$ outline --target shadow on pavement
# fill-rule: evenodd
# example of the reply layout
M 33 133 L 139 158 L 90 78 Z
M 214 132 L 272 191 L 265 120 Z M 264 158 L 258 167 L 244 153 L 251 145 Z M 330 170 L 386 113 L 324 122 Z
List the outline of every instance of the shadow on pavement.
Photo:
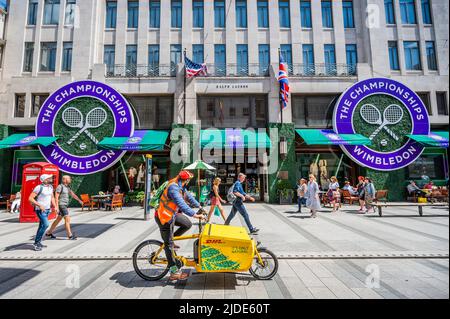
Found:
M 123 217 L 117 217 L 113 219 L 118 220 L 136 221 L 145 221 L 143 217 L 141 218 L 124 217 Z
M 11 245 L 4 248 L 3 251 L 9 251 L 26 250 L 33 250 L 34 252 L 34 248 L 32 243 L 21 243 L 19 244 Z
M 94 238 L 109 230 L 111 227 L 116 226 L 113 224 L 71 224 L 71 228 L 74 234 L 79 238 Z M 58 226 L 53 235 L 61 237 L 66 237 L 66 232 L 63 224 Z
M 147 281 L 137 276 L 137 277 L 132 280 L 129 279 L 136 276 L 136 271 L 131 271 L 127 272 L 119 272 L 111 276 L 109 280 L 114 280 L 118 284 L 124 287 L 129 288 L 134 288 L 157 287 L 164 287 L 171 284 L 170 283 L 167 276 L 160 280 L 154 281 Z
M 3 223 L 20 223 L 19 217 L 17 214 L 17 216 L 12 218 L 0 220 L 0 224 Z M 15 215 L 10 215 L 13 216 Z
M 428 214 L 424 213 L 423 216 L 418 215 L 418 213 L 413 215 L 387 215 L 383 213 L 383 215 L 382 217 L 377 214 L 378 215 L 368 215 L 365 217 L 372 218 L 383 218 L 381 219 L 388 218 L 420 218 L 420 219 L 428 217 L 440 217 L 449 218 L 449 215 L 444 215 Z
M 36 270 L 23 268 L 6 268 L 0 267 L 0 296 L 5 294 L 19 286 L 23 284 L 27 281 L 38 275 L 41 272 Z M 7 282 L 14 278 L 14 285 L 8 285 Z

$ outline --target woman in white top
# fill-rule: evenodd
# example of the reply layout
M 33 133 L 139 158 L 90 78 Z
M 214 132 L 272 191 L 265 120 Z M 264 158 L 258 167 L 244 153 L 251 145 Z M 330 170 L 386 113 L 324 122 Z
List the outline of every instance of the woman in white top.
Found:
M 319 210 L 321 206 L 320 204 L 319 191 L 320 191 L 315 176 L 311 174 L 310 176 L 309 174 L 309 182 L 307 187 L 307 191 L 306 198 L 307 196 L 306 206 L 310 209 L 312 214 L 311 217 L 316 219 L 317 215 L 317 210 Z

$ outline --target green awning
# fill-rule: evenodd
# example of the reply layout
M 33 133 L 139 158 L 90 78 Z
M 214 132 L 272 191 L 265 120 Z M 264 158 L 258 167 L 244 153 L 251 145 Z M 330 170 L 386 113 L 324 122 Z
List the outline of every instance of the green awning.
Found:
M 242 129 L 212 129 L 201 131 L 200 143 L 202 148 L 206 147 L 213 148 L 271 148 L 271 141 L 265 130 L 261 131 L 260 130 Z
M 49 146 L 59 138 L 55 137 L 37 137 L 30 133 L 20 133 L 9 136 L 0 142 L 0 149 L 13 148 L 28 146 L 35 146 L 39 145 L 44 146 Z
M 296 129 L 296 131 L 300 137 L 302 137 L 307 145 L 370 145 L 371 141 L 366 137 L 360 134 L 338 134 L 331 130 L 309 129 Z
M 424 145 L 429 146 L 447 148 L 449 147 L 449 132 L 442 131 L 440 132 L 431 132 L 430 134 L 426 135 L 406 135 L 410 138 Z
M 169 133 L 168 131 L 144 130 L 138 130 L 130 137 L 111 137 L 105 138 L 98 144 L 98 148 L 114 150 L 133 151 L 142 151 L 159 150 L 163 150 L 167 140 Z

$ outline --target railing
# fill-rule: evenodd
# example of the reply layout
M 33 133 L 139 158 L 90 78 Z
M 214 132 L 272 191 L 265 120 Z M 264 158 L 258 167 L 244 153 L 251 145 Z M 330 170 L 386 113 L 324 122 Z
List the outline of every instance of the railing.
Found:
M 126 78 L 149 77 L 147 78 L 156 77 L 172 77 L 176 76 L 176 71 L 177 67 L 176 64 L 168 65 L 160 65 L 156 64 L 152 65 L 143 65 L 129 64 L 127 65 L 118 65 L 106 66 L 106 77 L 111 78 Z
M 206 77 L 265 77 L 269 76 L 269 65 L 251 64 L 215 64 L 206 64 L 208 71 Z
M 289 66 L 289 74 L 293 77 L 352 77 L 357 75 L 357 68 L 356 64 L 295 64 Z

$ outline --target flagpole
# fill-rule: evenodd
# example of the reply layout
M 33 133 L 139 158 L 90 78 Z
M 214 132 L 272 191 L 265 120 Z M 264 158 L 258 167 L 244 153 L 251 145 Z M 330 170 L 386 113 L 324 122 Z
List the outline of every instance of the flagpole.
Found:
M 286 143 L 286 139 L 284 135 L 280 135 L 280 147 L 279 151 L 281 159 L 285 160 L 285 155 L 287 154 L 282 154 L 282 152 L 285 152 L 284 148 L 287 147 Z M 283 132 L 283 102 L 281 96 L 281 85 L 279 82 L 279 104 L 280 108 L 281 124 L 281 129 Z M 278 49 L 279 63 L 279 67 L 281 64 L 281 50 L 279 47 Z
M 186 79 L 187 77 L 186 64 L 184 59 L 184 84 L 183 101 L 183 111 L 184 113 L 183 118 L 183 122 L 185 126 L 186 124 L 186 87 L 187 83 Z M 184 50 L 184 56 L 186 59 L 186 47 Z

